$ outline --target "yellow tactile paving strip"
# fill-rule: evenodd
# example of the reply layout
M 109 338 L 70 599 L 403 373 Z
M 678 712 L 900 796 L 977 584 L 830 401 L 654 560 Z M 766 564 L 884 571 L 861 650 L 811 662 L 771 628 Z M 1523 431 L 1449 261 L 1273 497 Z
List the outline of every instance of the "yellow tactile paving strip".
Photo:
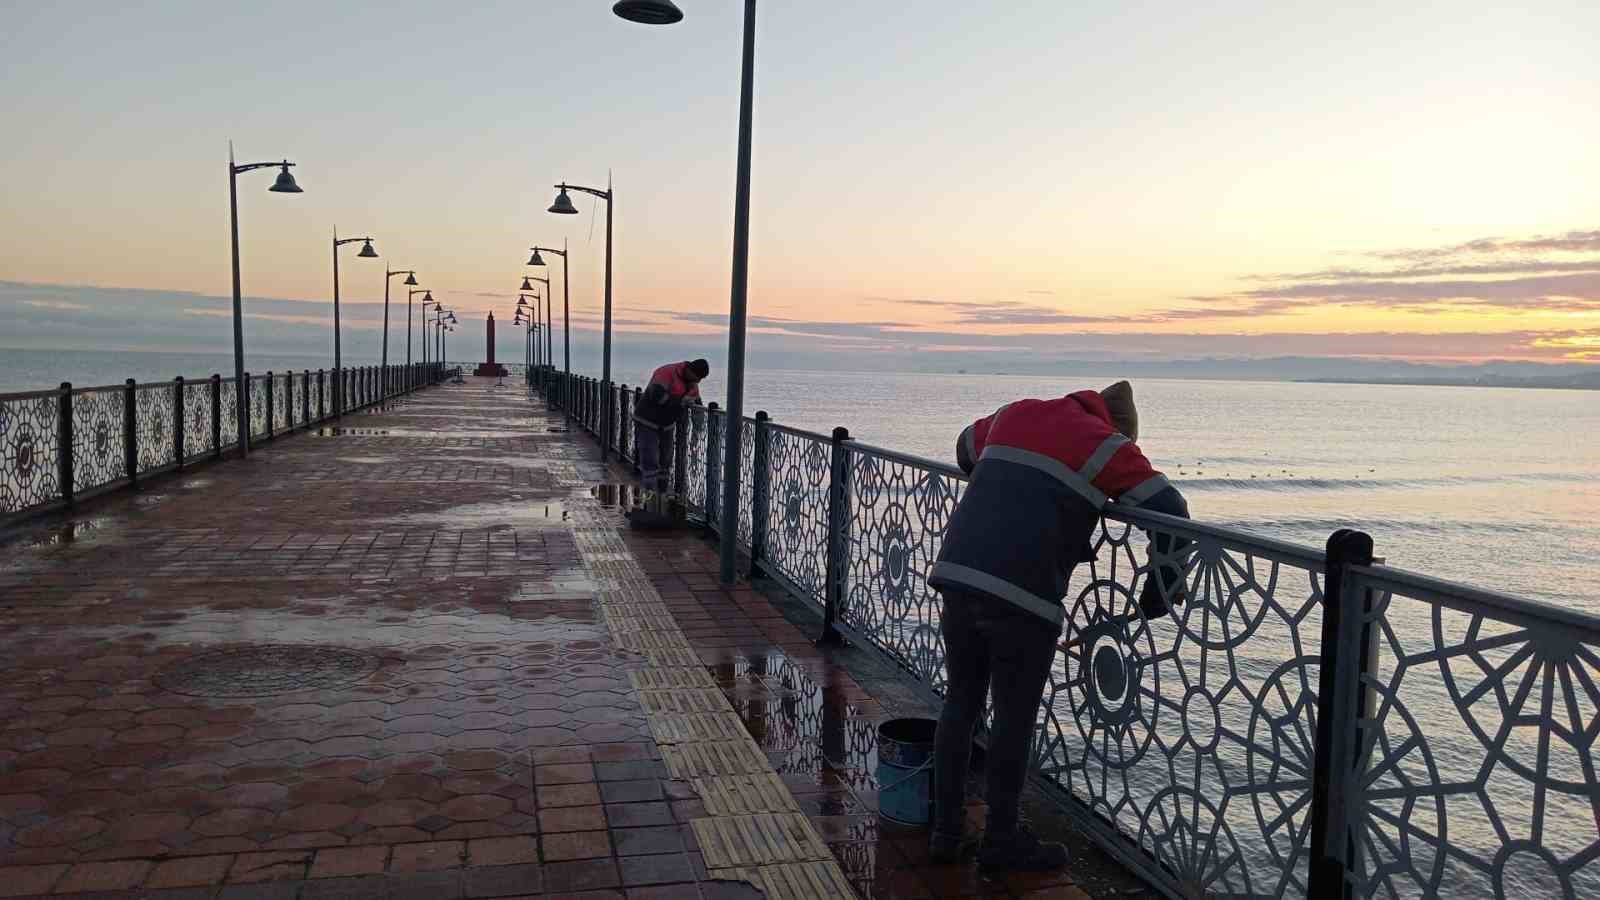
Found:
M 708 816 L 690 823 L 713 879 L 747 881 L 774 900 L 812 900 L 855 897 L 845 875 L 788 790 L 691 647 L 641 567 L 636 562 L 615 530 L 580 514 L 574 536 L 586 566 L 598 583 L 600 612 L 616 646 L 640 655 L 643 665 L 628 676 L 639 695 L 651 731 L 671 777 L 689 782 L 703 800 Z

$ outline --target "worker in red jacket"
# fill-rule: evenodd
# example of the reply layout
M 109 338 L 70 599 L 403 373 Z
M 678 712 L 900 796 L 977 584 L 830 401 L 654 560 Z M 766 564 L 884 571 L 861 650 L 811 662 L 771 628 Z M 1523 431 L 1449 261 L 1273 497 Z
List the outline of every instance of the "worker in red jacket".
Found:
M 1185 499 L 1149 462 L 1137 447 L 1138 418 L 1130 384 L 1121 381 L 1102 391 L 1081 391 L 1055 400 L 1018 400 L 964 429 L 957 444 L 958 464 L 972 477 L 953 515 L 928 581 L 943 594 L 942 628 L 948 671 L 947 692 L 936 735 L 933 857 L 953 863 L 961 854 L 966 779 L 973 733 L 983 715 L 986 695 L 993 689 L 993 717 L 986 756 L 988 823 L 977 857 L 984 871 L 1057 869 L 1068 861 L 1064 845 L 1040 842 L 1017 818 L 1036 718 L 1060 639 L 1064 613 L 1061 601 L 1076 563 L 1093 557 L 1091 541 L 1105 503 L 1112 502 L 1187 517 Z M 1147 616 L 1164 615 L 1182 598 L 1181 575 L 1168 563 L 1145 583 L 1140 605 Z M 1159 534 L 1155 541 L 1156 559 L 1170 562 L 1185 544 Z
M 681 416 L 685 404 L 700 405 L 699 383 L 710 373 L 709 363 L 704 359 L 665 364 L 655 370 L 634 411 L 642 487 L 660 496 L 670 490 L 662 460 L 662 448 L 672 446 L 673 430 Z

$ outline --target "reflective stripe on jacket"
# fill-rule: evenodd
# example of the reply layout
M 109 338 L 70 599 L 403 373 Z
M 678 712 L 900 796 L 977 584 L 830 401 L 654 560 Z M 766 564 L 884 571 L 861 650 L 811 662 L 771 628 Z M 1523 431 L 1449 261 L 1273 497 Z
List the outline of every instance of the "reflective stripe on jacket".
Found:
M 648 385 L 635 405 L 634 416 L 635 421 L 657 429 L 665 429 L 673 427 L 679 419 L 685 402 L 698 402 L 700 397 L 697 383 L 685 378 L 689 362 L 679 362 L 661 366 L 654 371 Z
M 1164 475 L 1154 469 L 1133 441 L 1116 431 L 1102 397 L 1092 390 L 1053 400 L 1024 400 L 1011 403 L 965 429 L 957 444 L 957 460 L 972 476 L 946 531 L 939 556 L 928 576 L 931 585 L 973 591 L 1013 604 L 1059 625 L 1064 615 L 1061 601 L 1075 564 L 1092 556 L 1091 540 L 1104 505 L 1110 500 L 1186 516 L 1188 508 Z

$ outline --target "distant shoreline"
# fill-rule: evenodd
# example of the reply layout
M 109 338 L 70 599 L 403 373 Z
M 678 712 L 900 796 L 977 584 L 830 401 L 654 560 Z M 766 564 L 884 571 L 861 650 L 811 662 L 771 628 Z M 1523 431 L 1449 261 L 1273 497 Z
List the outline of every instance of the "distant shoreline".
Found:
M 1545 381 L 1494 378 L 1478 380 L 1456 379 L 1368 379 L 1346 378 L 1307 378 L 1293 379 L 1294 383 L 1325 384 L 1412 386 L 1436 386 L 1508 388 L 1558 390 L 1600 390 L 1600 383 L 1563 382 L 1559 380 Z

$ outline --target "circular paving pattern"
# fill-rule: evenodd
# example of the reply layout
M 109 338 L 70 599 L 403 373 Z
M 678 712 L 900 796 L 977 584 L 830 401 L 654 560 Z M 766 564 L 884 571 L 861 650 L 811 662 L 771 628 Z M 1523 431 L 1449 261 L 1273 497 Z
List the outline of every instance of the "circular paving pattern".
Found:
M 378 668 L 379 660 L 372 655 L 344 648 L 297 645 L 264 645 L 204 653 L 179 662 L 158 673 L 155 680 L 162 689 L 185 695 L 208 697 L 260 697 L 347 685 L 364 679 Z

